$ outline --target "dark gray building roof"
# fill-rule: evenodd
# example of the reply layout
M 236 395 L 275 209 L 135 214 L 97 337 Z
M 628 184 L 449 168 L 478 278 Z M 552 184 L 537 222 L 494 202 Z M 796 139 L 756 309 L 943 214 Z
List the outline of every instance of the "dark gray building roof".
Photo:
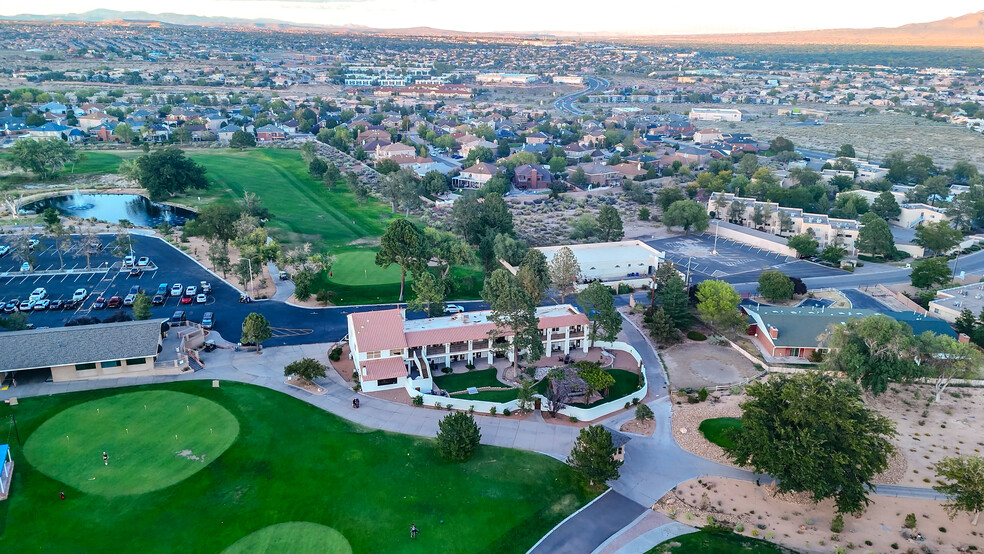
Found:
M 8 332 L 0 333 L 0 371 L 9 371 L 144 357 L 155 357 L 158 353 L 161 325 L 166 319 L 147 320 Z

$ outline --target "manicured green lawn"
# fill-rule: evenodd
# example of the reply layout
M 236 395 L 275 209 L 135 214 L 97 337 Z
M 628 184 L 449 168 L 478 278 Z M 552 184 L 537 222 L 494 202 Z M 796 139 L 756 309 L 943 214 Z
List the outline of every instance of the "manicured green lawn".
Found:
M 351 305 L 396 302 L 399 297 L 400 268 L 394 264 L 384 270 L 374 264 L 376 249 L 359 249 L 334 253 L 335 259 L 330 276 L 327 271 L 316 275 L 312 284 L 312 291 L 328 290 L 333 293 L 332 302 L 339 305 Z M 481 269 L 468 267 L 453 267 L 446 282 L 450 281 L 450 287 L 445 292 L 446 299 L 467 300 L 480 298 L 480 293 L 483 283 L 483 273 Z M 407 274 L 404 296 L 405 301 L 413 298 L 412 283 L 412 276 Z M 436 275 L 440 275 L 432 268 Z
M 615 383 L 609 389 L 608 395 L 604 398 L 587 405 L 575 403 L 571 405 L 579 407 L 592 407 L 618 400 L 640 389 L 639 374 L 630 371 L 617 369 L 608 369 L 607 372 L 615 379 Z
M 264 554 L 270 552 L 280 552 L 298 554 L 352 554 L 351 546 L 342 534 L 329 527 L 308 522 L 288 522 L 270 526 L 253 533 L 241 539 L 225 550 L 222 554 Z
M 239 432 L 239 424 L 234 416 L 218 404 L 197 396 L 170 391 L 157 390 L 122 394 L 73 406 L 45 422 L 30 436 L 25 445 L 25 454 L 29 462 L 43 473 L 87 493 L 109 496 L 144 493 L 174 485 L 207 466 L 232 444 Z M 109 457 L 108 465 L 101 457 L 104 451 Z
M 470 371 L 466 373 L 451 374 L 435 376 L 434 383 L 443 390 L 451 392 L 463 391 L 470 387 L 505 387 L 510 386 L 497 380 L 497 370 L 494 368 Z
M 664 542 L 650 550 L 645 554 L 736 554 L 740 553 L 763 554 L 796 554 L 793 550 L 758 539 L 738 535 L 728 531 L 702 530 L 698 532 L 680 536 Z
M 433 440 L 362 428 L 287 395 L 246 384 L 226 382 L 213 389 L 210 381 L 186 381 L 161 385 L 126 388 L 122 395 L 142 391 L 177 391 L 212 401 L 232 414 L 239 422 L 239 435 L 223 454 L 180 482 L 156 491 L 111 497 L 91 494 L 42 473 L 17 445 L 12 427 L 9 435 L 16 464 L 11 497 L 0 505 L 0 552 L 36 551 L 42 543 L 45 550 L 56 552 L 221 552 L 249 534 L 280 523 L 309 522 L 340 531 L 355 552 L 526 552 L 546 531 L 595 496 L 569 467 L 546 456 L 514 450 L 483 446 L 470 462 L 452 465 L 440 458 Z M 119 388 L 21 399 L 19 406 L 0 404 L 0 422 L 7 426 L 13 409 L 21 441 L 44 440 L 41 425 L 70 407 L 122 394 Z M 116 436 L 120 421 L 91 424 L 90 440 Z M 413 542 L 409 537 L 409 525 L 414 522 L 422 532 Z M 142 403 L 127 421 L 141 418 Z M 177 402 L 175 418 L 187 406 Z M 63 489 L 67 500 L 58 499 Z
M 517 399 L 519 390 L 518 388 L 511 388 L 507 390 L 480 391 L 476 394 L 470 394 L 466 393 L 451 395 L 455 398 L 476 400 L 505 403 Z M 549 386 L 549 379 L 544 378 L 536 384 L 535 389 L 538 394 L 545 395 Z M 501 383 L 497 385 L 485 385 L 488 386 L 503 386 Z
M 730 448 L 734 446 L 734 442 L 729 435 L 732 429 L 741 429 L 742 425 L 741 420 L 737 418 L 723 417 L 725 418 L 715 418 L 702 421 L 699 427 L 700 431 L 707 440 L 724 448 Z

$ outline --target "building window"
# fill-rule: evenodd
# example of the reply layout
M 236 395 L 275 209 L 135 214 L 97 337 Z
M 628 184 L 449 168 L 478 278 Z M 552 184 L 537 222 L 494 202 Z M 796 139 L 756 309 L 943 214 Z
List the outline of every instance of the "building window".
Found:
M 401 356 L 402 354 L 402 350 L 398 349 L 393 349 L 395 350 L 390 350 L 390 355 L 393 356 Z
M 96 368 L 96 364 L 94 363 L 85 363 L 81 364 L 76 364 L 75 367 L 76 371 L 91 370 Z
M 146 362 L 146 358 L 133 358 L 131 359 L 127 359 L 125 362 L 127 366 L 134 365 L 141 365 L 145 363 Z
M 104 368 L 117 367 L 121 366 L 121 362 L 118 360 L 113 360 L 115 361 L 111 361 L 101 362 L 101 367 Z
M 789 351 L 789 356 L 794 357 L 799 357 L 801 349 L 799 348 L 790 348 Z
M 389 378 L 387 379 L 381 379 L 377 381 L 377 385 L 379 386 L 392 385 L 397 384 L 398 380 L 398 378 Z
M 377 359 L 381 357 L 381 355 L 380 351 L 369 351 L 371 352 L 367 352 L 366 357 L 368 359 Z

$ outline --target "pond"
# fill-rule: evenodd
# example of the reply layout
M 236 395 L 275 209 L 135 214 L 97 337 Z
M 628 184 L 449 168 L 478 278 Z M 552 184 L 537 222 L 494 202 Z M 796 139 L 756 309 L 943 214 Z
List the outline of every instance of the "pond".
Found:
M 152 202 L 144 196 L 129 194 L 82 194 L 76 189 L 75 194 L 56 196 L 28 203 L 22 207 L 22 211 L 28 213 L 40 213 L 50 207 L 55 208 L 62 215 L 86 219 L 91 218 L 110 223 L 116 223 L 123 219 L 127 220 L 136 226 L 153 227 L 165 222 L 175 226 L 182 226 L 187 220 L 195 218 L 195 213 L 187 209 Z

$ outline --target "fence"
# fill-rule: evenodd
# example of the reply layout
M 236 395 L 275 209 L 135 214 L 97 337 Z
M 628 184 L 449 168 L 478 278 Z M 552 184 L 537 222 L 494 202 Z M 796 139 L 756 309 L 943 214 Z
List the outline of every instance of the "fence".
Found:
M 876 289 L 880 294 L 888 295 L 904 305 L 906 308 L 922 315 L 930 315 L 928 311 L 912 300 L 904 295 L 891 290 L 881 284 L 876 284 Z

